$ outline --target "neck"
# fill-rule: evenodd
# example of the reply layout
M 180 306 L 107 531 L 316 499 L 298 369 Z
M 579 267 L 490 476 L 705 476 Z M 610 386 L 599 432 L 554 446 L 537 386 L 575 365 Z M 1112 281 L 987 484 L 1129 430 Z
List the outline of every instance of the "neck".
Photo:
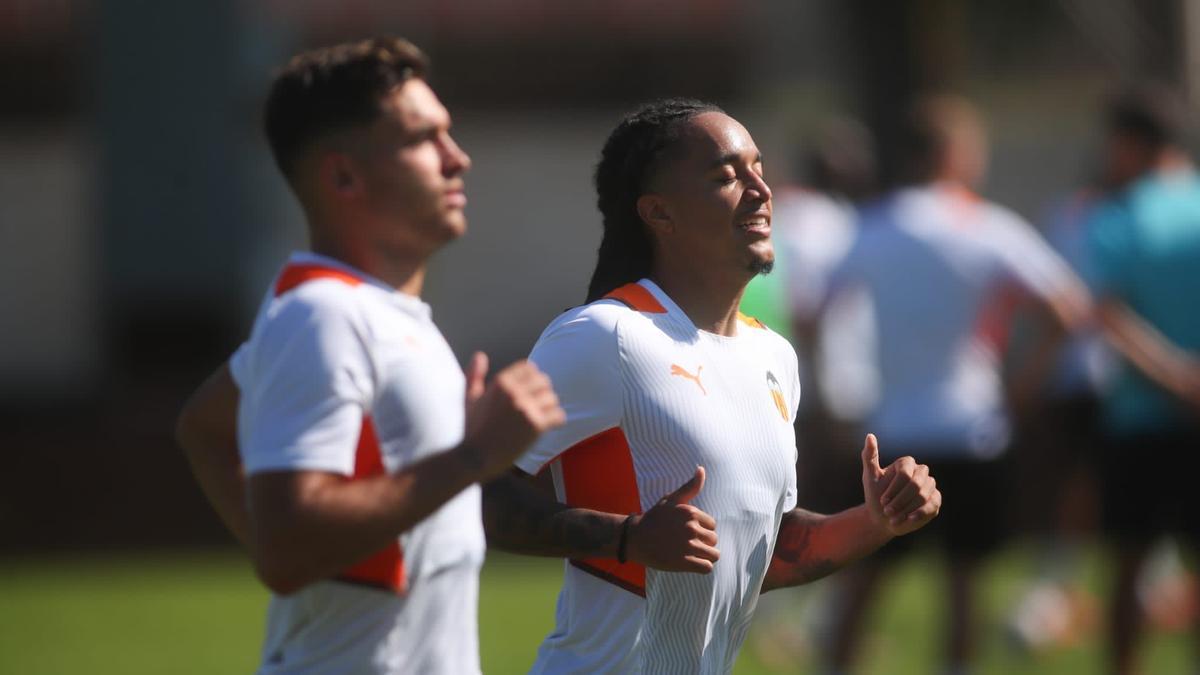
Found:
M 1174 147 L 1168 147 L 1159 152 L 1154 163 L 1154 168 L 1159 171 L 1176 171 L 1191 167 L 1190 159 L 1186 153 Z
M 752 275 L 748 270 L 737 273 L 717 273 L 702 266 L 681 261 L 661 260 L 656 262 L 650 277 L 680 308 L 699 329 L 724 336 L 737 335 L 738 311 L 743 292 Z
M 313 252 L 332 258 L 362 271 L 382 281 L 398 291 L 418 298 L 422 294 L 428 256 L 415 255 L 398 255 L 382 250 L 347 234 L 347 230 L 336 226 L 323 226 L 310 220 L 311 246 Z M 337 232 L 339 236 L 329 236 L 328 232 Z

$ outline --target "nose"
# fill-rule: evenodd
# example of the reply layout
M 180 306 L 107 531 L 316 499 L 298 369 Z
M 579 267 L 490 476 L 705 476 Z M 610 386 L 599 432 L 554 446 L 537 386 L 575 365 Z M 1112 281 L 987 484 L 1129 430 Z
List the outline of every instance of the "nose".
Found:
M 772 196 L 772 191 L 762 176 L 752 170 L 750 173 L 751 178 L 747 183 L 747 196 L 752 199 L 756 199 L 763 202 L 767 202 L 771 200 Z
M 465 172 L 471 168 L 471 159 L 466 153 L 454 140 L 449 134 L 446 134 L 442 144 L 443 166 L 443 173 L 447 176 L 454 176 Z

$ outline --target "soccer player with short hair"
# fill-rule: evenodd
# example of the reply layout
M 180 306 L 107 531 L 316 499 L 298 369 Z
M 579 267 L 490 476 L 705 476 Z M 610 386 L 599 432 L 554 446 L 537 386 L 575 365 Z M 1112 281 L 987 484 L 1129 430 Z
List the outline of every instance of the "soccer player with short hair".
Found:
M 420 297 L 429 257 L 465 231 L 463 177 L 470 160 L 449 135 L 450 117 L 424 79 L 426 59 L 414 45 L 399 39 L 376 38 L 296 55 L 275 80 L 266 106 L 265 127 L 274 157 L 304 209 L 313 251 L 294 254 L 265 298 L 249 338 L 230 361 L 203 385 L 181 414 L 178 435 L 205 494 L 251 555 L 260 578 L 272 591 L 260 673 L 479 673 L 476 621 L 478 574 L 485 548 L 478 483 L 503 471 L 540 433 L 561 423 L 564 417 L 547 378 L 527 361 L 508 367 L 485 387 L 486 358 L 478 353 L 466 378 Z
M 834 272 L 830 292 L 863 291 L 873 300 L 881 396 L 866 421 L 888 440 L 893 453 L 911 453 L 929 464 L 954 507 L 920 536 L 892 545 L 844 580 L 846 604 L 831 641 L 831 672 L 844 672 L 851 667 L 866 608 L 888 563 L 916 542 L 934 540 L 948 557 L 946 673 L 965 672 L 972 658 L 976 620 L 973 587 L 980 563 L 1002 543 L 1006 523 L 1005 508 L 1012 495 L 1006 458 L 1012 433 L 1000 366 L 1014 307 L 1027 303 L 1064 331 L 1082 324 L 1088 311 L 1086 290 L 1066 265 L 1025 221 L 1013 212 L 974 193 L 985 174 L 988 150 L 984 121 L 974 106 L 958 96 L 934 95 L 917 98 L 903 117 L 901 142 L 904 183 L 862 211 L 858 238 Z
M 862 456 L 865 504 L 830 517 L 796 509 L 794 418 L 800 395 L 795 353 L 787 341 L 736 310 L 747 282 L 772 267 L 771 191 L 764 180 L 762 158 L 747 129 L 715 106 L 686 99 L 654 102 L 626 117 L 607 139 L 595 177 L 605 231 L 585 304 L 561 315 L 543 332 L 530 357 L 552 380 L 568 418 L 565 426 L 544 435 L 516 464 L 518 472 L 485 487 L 485 523 L 491 544 L 519 553 L 568 557 L 555 630 L 543 642 L 533 673 L 725 673 L 731 671 L 762 590 L 809 582 L 873 551 L 892 537 L 920 528 L 938 513 L 941 496 L 926 469 L 907 457 L 882 470 L 874 437 L 869 435 Z M 536 474 L 548 468 L 553 475 L 557 499 L 532 491 L 519 474 Z

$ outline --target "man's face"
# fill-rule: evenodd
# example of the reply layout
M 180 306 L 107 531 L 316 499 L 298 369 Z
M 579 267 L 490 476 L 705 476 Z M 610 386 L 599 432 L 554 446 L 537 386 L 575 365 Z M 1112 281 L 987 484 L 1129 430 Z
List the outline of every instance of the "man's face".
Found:
M 363 185 L 362 203 L 370 217 L 371 239 L 388 248 L 421 252 L 430 251 L 462 235 L 466 229 L 464 184 L 463 176 L 471 161 L 450 136 L 450 116 L 429 86 L 421 79 L 412 79 L 394 90 L 382 103 L 382 114 L 364 133 L 360 149 L 354 153 L 358 172 Z
M 657 255 L 677 257 L 693 267 L 753 274 L 769 269 L 775 258 L 770 238 L 772 205 L 770 189 L 764 181 L 761 154 L 747 130 L 735 120 L 721 113 L 710 112 L 698 115 L 687 122 L 679 141 L 660 162 L 649 188 L 661 203 L 662 223 L 651 225 L 659 244 Z

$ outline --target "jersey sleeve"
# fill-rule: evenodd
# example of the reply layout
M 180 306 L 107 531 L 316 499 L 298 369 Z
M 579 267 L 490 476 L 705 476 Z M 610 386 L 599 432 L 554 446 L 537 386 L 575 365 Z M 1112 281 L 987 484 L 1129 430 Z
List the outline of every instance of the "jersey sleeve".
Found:
M 1028 292 L 1047 301 L 1064 292 L 1071 292 L 1080 286 L 1077 277 L 1070 267 L 1031 226 L 1014 214 L 1000 212 L 997 233 L 1000 239 L 997 247 L 1002 263 L 1010 277 Z
M 277 470 L 316 470 L 348 475 L 353 475 L 356 448 L 364 417 L 374 399 L 374 372 L 363 332 L 354 320 L 353 305 L 335 293 L 316 293 L 303 289 L 282 301 L 277 311 L 258 328 L 240 361 L 242 397 L 239 417 L 241 454 L 247 473 Z
M 525 473 L 535 474 L 573 445 L 599 433 L 620 425 L 623 406 L 617 328 L 620 313 L 627 310 L 610 302 L 599 302 L 568 312 L 551 324 L 534 346 L 530 358 L 550 379 L 567 419 L 563 426 L 543 434 L 527 452 L 517 460 L 516 466 Z
M 239 390 L 244 389 L 244 385 L 247 376 L 246 373 L 248 366 L 248 343 L 243 342 L 231 356 L 228 361 L 228 366 L 232 380 Z

